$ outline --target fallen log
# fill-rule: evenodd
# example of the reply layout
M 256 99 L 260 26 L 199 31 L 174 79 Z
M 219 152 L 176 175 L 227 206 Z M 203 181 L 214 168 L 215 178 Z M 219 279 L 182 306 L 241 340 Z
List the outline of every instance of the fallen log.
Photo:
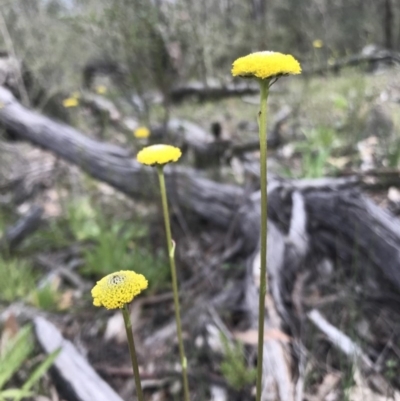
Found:
M 400 53 L 394 51 L 383 49 L 379 50 L 371 49 L 371 52 L 352 55 L 320 66 L 309 68 L 303 68 L 303 74 L 307 75 L 320 74 L 330 72 L 338 72 L 342 69 L 347 67 L 363 65 L 367 65 L 371 68 L 376 65 L 380 63 L 389 63 L 393 65 L 397 65 L 400 64 Z
M 154 169 L 142 166 L 133 159 L 129 151 L 117 146 L 97 141 L 83 135 L 72 127 L 52 120 L 22 106 L 7 89 L 0 87 L 0 100 L 4 105 L 0 110 L 0 123 L 6 131 L 43 149 L 48 150 L 76 165 L 95 178 L 108 183 L 128 195 L 139 200 L 146 200 L 158 198 L 158 190 L 157 179 Z M 228 227 L 244 198 L 244 190 L 236 186 L 218 183 L 202 178 L 195 170 L 171 166 L 165 169 L 167 184 L 170 188 L 172 199 L 180 207 L 187 209 L 201 217 L 223 227 Z
M 239 97 L 247 95 L 259 94 L 259 85 L 246 82 L 238 82 L 222 85 L 219 83 L 214 83 L 206 85 L 201 82 L 194 82 L 188 84 L 175 87 L 169 93 L 169 99 L 174 103 L 180 103 L 188 98 L 193 97 L 200 101 L 218 100 L 229 97 Z
M 209 79 L 208 85 L 197 81 L 181 85 L 177 85 L 169 90 L 166 95 L 171 103 L 179 103 L 189 98 L 195 98 L 200 101 L 217 100 L 222 98 L 256 94 L 259 93 L 259 85 L 247 82 L 236 82 L 223 85 L 219 82 L 214 82 Z M 126 85 L 128 69 L 114 61 L 103 59 L 93 60 L 86 64 L 82 73 L 83 79 L 83 87 L 90 88 L 96 75 L 107 75 L 118 85 Z
M 64 398 L 72 401 L 122 401 L 122 399 L 95 371 L 70 341 L 66 340 L 55 326 L 43 317 L 37 316 L 33 321 L 38 342 L 45 352 L 49 354 L 60 349 L 60 352 L 55 361 L 53 366 L 54 372 L 57 378 L 57 384 Z

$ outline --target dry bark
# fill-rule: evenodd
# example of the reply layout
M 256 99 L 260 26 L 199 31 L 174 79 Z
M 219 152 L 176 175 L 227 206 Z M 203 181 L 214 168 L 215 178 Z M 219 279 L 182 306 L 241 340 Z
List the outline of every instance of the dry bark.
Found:
M 40 227 L 42 221 L 43 209 L 38 206 L 34 206 L 25 214 L 27 215 L 22 216 L 14 226 L 8 228 L 5 233 L 4 237 L 0 239 L 0 251 L 3 249 L 11 250 L 17 247 L 26 238 L 34 232 Z
M 63 395 L 69 400 L 80 401 L 122 401 L 122 399 L 96 372 L 70 341 L 66 340 L 55 326 L 43 317 L 37 316 L 34 321 L 36 336 L 41 347 L 48 353 L 59 351 L 60 352 L 54 363 L 54 370 L 58 378 L 58 385 L 62 390 Z

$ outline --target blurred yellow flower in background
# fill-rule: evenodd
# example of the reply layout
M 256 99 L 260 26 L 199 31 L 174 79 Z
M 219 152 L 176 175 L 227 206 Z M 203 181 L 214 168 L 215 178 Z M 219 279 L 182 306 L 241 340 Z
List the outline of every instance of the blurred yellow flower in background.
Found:
M 96 91 L 97 93 L 102 95 L 106 93 L 107 91 L 107 87 L 103 85 L 99 85 L 96 87 Z
M 312 42 L 313 47 L 318 49 L 323 47 L 323 45 L 324 45 L 322 40 L 321 39 L 317 39 Z
M 139 139 L 144 139 L 149 137 L 150 135 L 150 131 L 147 127 L 141 126 L 134 130 L 134 136 Z
M 76 107 L 79 105 L 79 100 L 75 97 L 70 97 L 63 100 L 63 107 L 67 108 L 71 108 Z
M 232 76 L 253 77 L 263 79 L 267 79 L 277 77 L 283 75 L 292 75 L 301 73 L 301 67 L 298 61 L 293 56 L 271 51 L 262 51 L 249 54 L 249 55 L 239 58 L 233 62 L 232 69 Z
M 159 144 L 146 147 L 139 152 L 137 156 L 137 161 L 142 164 L 149 165 L 151 166 L 156 164 L 163 165 L 171 162 L 175 162 L 181 157 L 182 153 L 180 149 L 170 145 Z
M 133 300 L 140 292 L 148 287 L 148 281 L 142 274 L 138 274 L 132 271 L 125 271 L 119 271 L 108 275 L 102 278 L 93 288 L 91 292 L 93 299 L 93 306 L 102 306 L 108 309 L 113 309 L 122 308 Z

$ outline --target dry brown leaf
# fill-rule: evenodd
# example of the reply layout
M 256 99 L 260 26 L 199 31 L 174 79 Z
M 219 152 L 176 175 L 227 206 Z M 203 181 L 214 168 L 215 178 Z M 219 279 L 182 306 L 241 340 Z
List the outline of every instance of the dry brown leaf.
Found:
M 395 401 L 400 401 L 400 392 L 396 391 L 394 393 L 390 398 L 386 395 L 381 395 L 371 390 L 362 375 L 359 369 L 355 369 L 354 377 L 355 385 L 350 389 L 349 396 L 350 401 L 388 401 L 389 399 Z
M 73 302 L 74 293 L 72 290 L 68 290 L 64 292 L 63 292 L 58 301 L 58 308 L 61 310 L 66 310 L 70 308 L 72 306 Z
M 328 158 L 328 162 L 333 166 L 339 169 L 341 169 L 351 162 L 351 158 L 349 157 L 344 156 L 342 157 L 338 157 L 336 158 L 332 157 Z
M 10 313 L 6 319 L 3 328 L 0 339 L 0 354 L 3 352 L 4 348 L 8 343 L 9 340 L 15 336 L 18 332 L 20 328 L 20 327 L 14 314 Z
M 61 200 L 60 195 L 60 191 L 55 190 L 53 189 L 49 189 L 49 190 L 45 192 L 45 195 L 43 205 L 45 216 L 50 217 L 59 217 L 62 213 Z
M 324 378 L 318 389 L 317 395 L 316 398 L 320 400 L 324 400 L 327 395 L 337 386 L 341 379 L 340 375 L 332 373 L 328 373 Z

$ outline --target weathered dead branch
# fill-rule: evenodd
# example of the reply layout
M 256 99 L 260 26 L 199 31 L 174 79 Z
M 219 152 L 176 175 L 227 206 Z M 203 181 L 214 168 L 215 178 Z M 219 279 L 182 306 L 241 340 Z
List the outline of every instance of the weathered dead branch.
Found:
M 25 108 L 4 88 L 0 88 L 0 100 L 5 105 L 0 111 L 0 124 L 19 138 L 26 140 L 37 146 L 50 151 L 70 162 L 80 167 L 84 171 L 96 178 L 106 182 L 135 199 L 142 200 L 154 199 L 158 197 L 156 177 L 152 168 L 146 168 L 135 161 L 129 151 L 117 146 L 90 139 L 71 127 L 54 121 Z M 170 188 L 170 192 L 178 206 L 187 209 L 201 217 L 214 223 L 225 227 L 229 225 L 238 209 L 244 200 L 244 191 L 240 188 L 230 185 L 217 183 L 200 177 L 198 173 L 190 169 L 174 168 L 170 167 L 166 169 L 167 182 Z
M 34 320 L 36 335 L 40 345 L 48 353 L 52 353 L 60 349 L 60 353 L 54 363 L 54 366 L 59 380 L 58 385 L 62 387 L 64 395 L 67 399 L 74 399 L 80 401 L 122 401 L 118 394 L 99 376 L 86 360 L 78 351 L 71 342 L 65 339 L 54 325 L 42 317 L 37 316 Z
M 0 239 L 0 250 L 5 249 L 11 250 L 18 246 L 22 241 L 39 228 L 42 221 L 43 209 L 38 206 L 33 206 L 26 215 L 22 216 L 14 226 L 8 228 L 5 233 L 4 237 Z
M 325 73 L 330 72 L 338 72 L 342 69 L 346 67 L 365 65 L 372 66 L 379 63 L 383 63 L 400 64 L 400 53 L 389 50 L 381 49 L 383 50 L 375 50 L 370 54 L 357 54 L 346 57 L 324 65 L 313 68 L 304 68 L 302 73 L 308 75 Z

